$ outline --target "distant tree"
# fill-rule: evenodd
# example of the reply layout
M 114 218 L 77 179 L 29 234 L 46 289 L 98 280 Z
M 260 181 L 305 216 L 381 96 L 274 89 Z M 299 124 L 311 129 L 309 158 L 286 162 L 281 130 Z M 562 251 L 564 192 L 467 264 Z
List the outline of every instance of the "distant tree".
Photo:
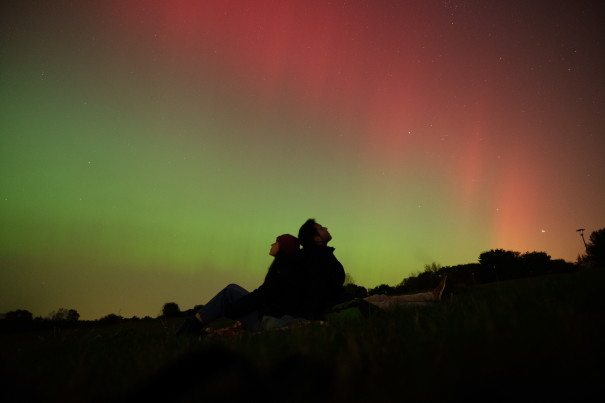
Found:
M 463 264 L 445 268 L 445 272 L 448 276 L 448 281 L 452 284 L 458 284 L 458 286 L 469 286 L 477 284 L 477 274 L 481 269 L 481 265 L 478 263 L 470 263 L 468 264 Z
M 546 274 L 550 272 L 551 264 L 551 256 L 543 252 L 537 252 L 528 252 L 520 256 L 520 273 L 516 273 L 520 277 L 530 276 L 537 275 Z
M 549 273 L 563 273 L 575 271 L 577 267 L 574 263 L 568 262 L 562 259 L 555 259 L 550 261 L 549 268 Z
M 56 311 L 49 313 L 49 319 L 55 321 L 65 321 L 74 322 L 78 320 L 80 316 L 78 312 L 73 309 L 69 309 L 61 308 Z
M 75 321 L 79 320 L 80 316 L 80 315 L 76 310 L 72 309 L 71 309 L 68 311 L 67 318 L 68 321 Z
M 350 273 L 345 273 L 344 288 L 345 294 L 351 298 L 365 298 L 368 294 L 368 290 L 364 287 L 356 285 L 354 279 Z
M 519 252 L 496 249 L 481 254 L 479 258 L 480 268 L 476 273 L 478 282 L 486 282 L 519 278 L 548 274 L 567 272 L 575 270 L 576 266 L 572 263 L 568 263 L 562 260 L 552 260 L 550 255 L 544 252 L 527 252 L 521 255 Z
M 393 293 L 393 287 L 390 286 L 386 284 L 382 284 L 374 288 L 368 290 L 368 295 L 382 294 L 386 294 L 388 295 Z
M 441 265 L 433 262 L 431 265 L 424 265 L 424 271 L 404 279 L 397 285 L 393 291 L 393 293 L 398 294 L 424 291 L 435 287 L 439 282 L 439 274 L 445 270 Z
M 479 257 L 479 262 L 482 268 L 478 274 L 480 282 L 489 282 L 516 277 L 512 274 L 515 270 L 519 263 L 519 252 L 512 251 L 508 251 L 501 249 L 490 250 L 490 251 L 481 253 Z
M 166 318 L 172 318 L 180 316 L 181 312 L 179 307 L 177 303 L 171 302 L 169 302 L 164 304 L 162 311 L 162 315 Z
M 345 292 L 349 297 L 354 298 L 363 298 L 367 296 L 368 296 L 368 291 L 365 287 L 354 285 L 356 284 L 351 283 L 344 285 Z
M 587 253 L 587 259 L 590 264 L 594 267 L 598 267 L 605 268 L 605 228 L 598 230 L 591 233 L 586 249 Z
M 112 313 L 102 317 L 97 321 L 104 324 L 118 323 L 117 322 L 123 321 L 123 317 Z
M 393 288 L 392 293 L 395 294 L 399 294 L 424 291 L 435 286 L 439 281 L 439 275 L 443 273 L 445 270 L 440 264 L 433 262 L 434 263 L 424 265 L 424 271 L 416 274 L 413 274 L 403 280 Z
M 14 310 L 16 311 L 11 311 L 6 313 L 4 317 L 4 320 L 12 322 L 28 322 L 33 320 L 33 316 L 32 313 L 26 310 Z
M 424 271 L 427 272 L 432 272 L 436 273 L 440 271 L 442 268 L 443 267 L 439 264 L 435 262 L 434 262 L 429 265 L 428 264 L 424 266 Z
M 32 313 L 26 310 L 16 310 L 5 313 L 3 318 L 0 322 L 0 330 L 23 330 L 32 329 L 34 326 L 34 322 Z

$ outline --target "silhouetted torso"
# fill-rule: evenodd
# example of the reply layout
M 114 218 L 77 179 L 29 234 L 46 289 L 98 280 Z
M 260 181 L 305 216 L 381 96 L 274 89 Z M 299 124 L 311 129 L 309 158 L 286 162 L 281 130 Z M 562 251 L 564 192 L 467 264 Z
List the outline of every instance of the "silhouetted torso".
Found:
M 311 246 L 304 248 L 301 252 L 301 260 L 303 277 L 301 306 L 297 316 L 304 317 L 310 319 L 319 319 L 328 307 L 341 302 L 346 299 L 343 285 L 345 276 L 344 269 L 342 265 L 334 255 L 334 248 L 326 246 Z

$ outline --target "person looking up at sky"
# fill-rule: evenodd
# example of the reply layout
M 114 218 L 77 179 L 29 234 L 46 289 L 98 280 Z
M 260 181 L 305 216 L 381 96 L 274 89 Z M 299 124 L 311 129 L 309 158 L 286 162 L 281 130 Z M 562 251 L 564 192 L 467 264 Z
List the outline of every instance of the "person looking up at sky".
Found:
M 246 330 L 255 330 L 259 328 L 261 318 L 265 314 L 278 317 L 293 309 L 293 305 L 298 303 L 299 299 L 293 291 L 297 272 L 296 264 L 300 248 L 297 238 L 289 234 L 284 234 L 277 237 L 275 242 L 271 246 L 269 254 L 275 258 L 270 266 L 263 283 L 259 288 L 251 292 L 236 284 L 229 284 L 196 312 L 194 316 L 186 319 L 177 333 L 199 335 L 203 332 L 205 328 L 217 319 L 224 316 L 239 321 Z
M 334 248 L 327 245 L 333 239 L 328 229 L 310 218 L 299 228 L 298 239 L 302 246 L 301 257 L 301 263 L 303 280 L 302 289 L 302 298 L 299 316 L 309 319 L 321 319 L 327 308 L 346 300 L 344 286 L 345 272 L 343 266 L 334 254 Z
M 393 309 L 399 307 L 408 307 L 426 305 L 440 301 L 447 284 L 447 276 L 443 277 L 435 288 L 429 291 L 402 295 L 389 295 L 377 294 L 355 300 L 353 304 L 346 304 L 354 299 L 347 295 L 343 286 L 345 275 L 343 266 L 334 255 L 334 248 L 326 246 L 333 239 L 327 228 L 312 219 L 308 219 L 300 228 L 298 238 L 303 248 L 301 252 L 302 272 L 304 277 L 303 294 L 300 316 L 310 319 L 321 319 L 325 313 L 334 309 L 338 305 L 344 303 L 348 306 L 355 306 L 371 304 L 383 310 Z M 363 308 L 367 311 L 367 307 Z

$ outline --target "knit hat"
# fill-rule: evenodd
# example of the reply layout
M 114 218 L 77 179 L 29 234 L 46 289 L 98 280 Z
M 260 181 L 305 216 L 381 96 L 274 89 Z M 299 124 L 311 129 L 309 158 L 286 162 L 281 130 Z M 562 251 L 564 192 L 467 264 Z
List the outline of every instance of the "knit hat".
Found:
M 279 244 L 280 250 L 281 251 L 286 254 L 290 254 L 295 252 L 299 250 L 300 246 L 298 239 L 292 235 L 288 234 L 284 234 L 277 237 L 276 240 Z

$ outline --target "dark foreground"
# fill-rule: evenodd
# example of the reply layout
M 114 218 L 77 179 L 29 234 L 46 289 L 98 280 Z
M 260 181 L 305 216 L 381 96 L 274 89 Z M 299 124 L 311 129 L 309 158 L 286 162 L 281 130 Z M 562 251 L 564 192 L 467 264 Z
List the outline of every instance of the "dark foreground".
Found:
M 70 402 L 133 401 L 240 401 L 244 399 L 267 402 L 350 401 L 452 401 L 527 402 L 559 400 L 585 400 L 599 393 L 605 380 L 603 341 L 605 337 L 603 318 L 605 310 L 604 270 L 592 270 L 498 283 L 467 289 L 438 305 L 363 317 L 334 318 L 324 325 L 314 324 L 303 328 L 227 337 L 217 337 L 199 341 L 173 335 L 180 321 L 126 322 L 102 326 L 0 333 L 0 398 L 4 401 L 51 401 Z

